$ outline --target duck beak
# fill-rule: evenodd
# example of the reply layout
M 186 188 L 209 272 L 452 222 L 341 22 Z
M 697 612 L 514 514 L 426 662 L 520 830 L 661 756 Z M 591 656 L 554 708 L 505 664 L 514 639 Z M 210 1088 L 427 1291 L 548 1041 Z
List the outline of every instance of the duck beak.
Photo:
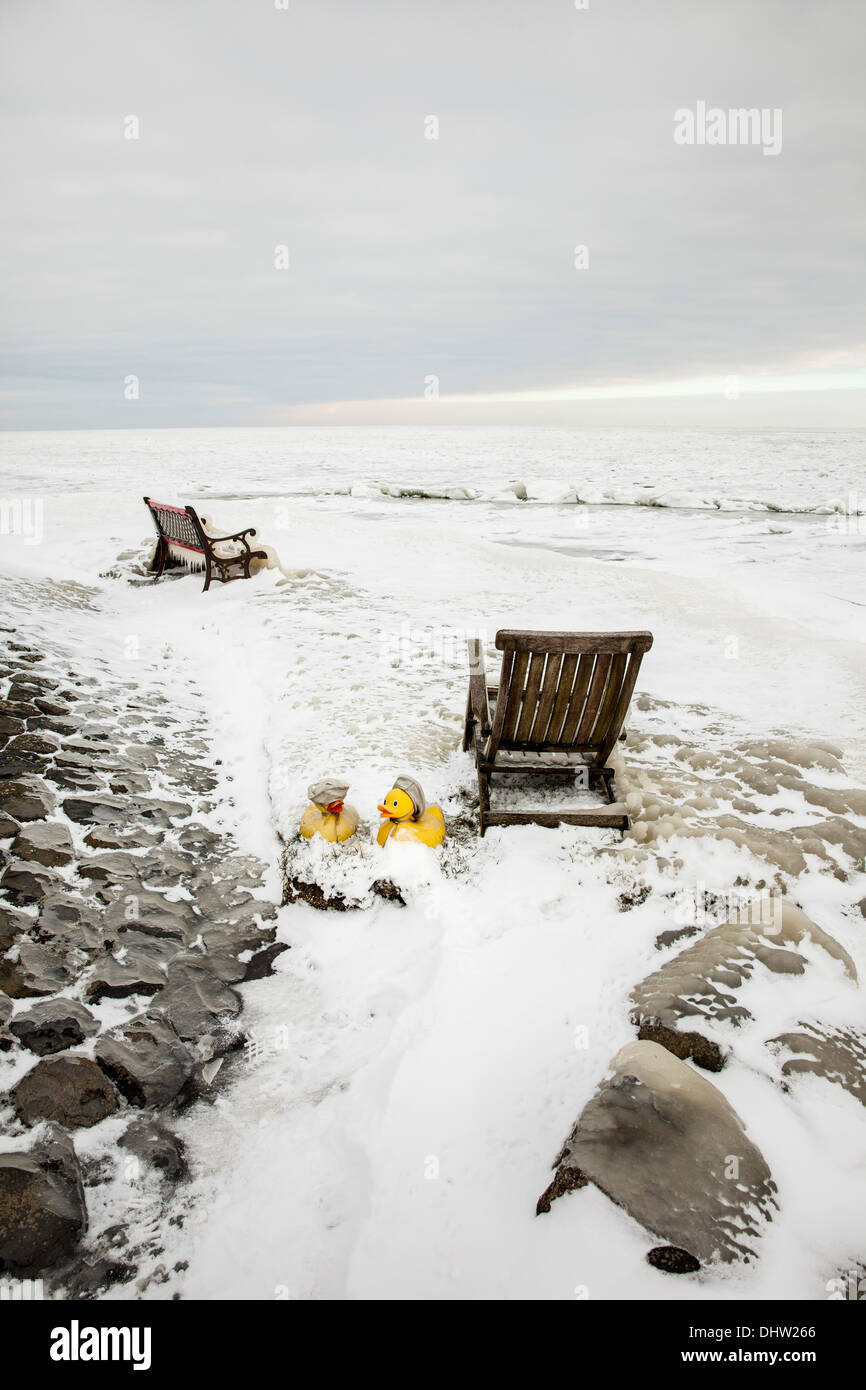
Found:
M 337 800 L 327 804 L 327 812 L 334 815 L 338 815 L 342 813 L 344 804 L 342 800 Z
M 392 818 L 392 813 L 383 805 L 379 804 L 377 808 L 381 816 L 388 818 Z

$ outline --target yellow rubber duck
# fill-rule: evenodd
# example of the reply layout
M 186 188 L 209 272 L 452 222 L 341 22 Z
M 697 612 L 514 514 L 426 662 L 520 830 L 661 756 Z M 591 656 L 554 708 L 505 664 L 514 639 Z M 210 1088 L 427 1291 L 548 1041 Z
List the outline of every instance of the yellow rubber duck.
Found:
M 331 779 L 325 779 L 309 786 L 308 791 L 310 802 L 303 815 L 299 828 L 301 836 L 308 839 L 317 834 L 329 842 L 343 842 L 355 835 L 360 819 L 358 812 L 352 807 L 344 804 L 344 798 L 348 790 L 348 785 Z
M 447 833 L 443 814 L 438 806 L 427 806 L 423 791 L 416 780 L 408 776 L 399 776 L 385 796 L 383 804 L 379 804 L 378 809 L 384 819 L 377 835 L 378 844 L 383 847 L 388 839 L 396 841 L 413 841 L 435 847 L 442 843 Z

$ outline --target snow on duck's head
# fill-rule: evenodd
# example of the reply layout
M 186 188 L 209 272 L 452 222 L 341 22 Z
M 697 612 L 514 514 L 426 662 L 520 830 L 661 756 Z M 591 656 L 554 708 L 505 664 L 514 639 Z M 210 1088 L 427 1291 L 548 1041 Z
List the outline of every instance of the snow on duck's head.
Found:
M 416 818 L 423 814 L 426 808 L 426 798 L 418 782 L 407 774 L 397 778 L 378 807 L 381 815 L 394 820 L 401 820 L 409 817 Z

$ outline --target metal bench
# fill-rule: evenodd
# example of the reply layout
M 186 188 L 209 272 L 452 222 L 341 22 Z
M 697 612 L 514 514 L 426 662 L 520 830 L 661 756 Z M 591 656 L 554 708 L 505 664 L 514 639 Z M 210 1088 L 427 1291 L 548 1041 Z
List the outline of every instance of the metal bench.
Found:
M 157 502 L 145 496 L 144 501 L 150 512 L 158 537 L 150 568 L 157 582 L 166 569 L 178 566 L 205 572 L 204 592 L 208 589 L 214 576 L 224 583 L 237 578 L 249 578 L 251 561 L 258 558 L 267 560 L 267 552 L 251 549 L 247 538 L 258 534 L 253 526 L 232 535 L 213 537 L 206 532 L 207 519 L 199 517 L 193 506 L 179 507 Z

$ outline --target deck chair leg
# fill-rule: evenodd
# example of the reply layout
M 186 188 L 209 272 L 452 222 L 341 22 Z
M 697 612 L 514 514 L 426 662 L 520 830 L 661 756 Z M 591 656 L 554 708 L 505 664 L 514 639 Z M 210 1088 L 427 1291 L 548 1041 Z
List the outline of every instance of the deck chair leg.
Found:
M 489 782 L 488 774 L 479 766 L 477 771 L 479 791 L 479 815 L 480 837 L 484 837 L 487 826 L 486 816 L 490 808 Z
M 472 726 L 473 721 L 471 699 L 471 692 L 467 696 L 466 710 L 462 748 L 464 752 L 469 750 L 471 742 Z
M 202 592 L 207 591 L 210 585 L 212 576 L 211 562 L 209 557 L 206 553 L 205 558 L 205 580 Z

